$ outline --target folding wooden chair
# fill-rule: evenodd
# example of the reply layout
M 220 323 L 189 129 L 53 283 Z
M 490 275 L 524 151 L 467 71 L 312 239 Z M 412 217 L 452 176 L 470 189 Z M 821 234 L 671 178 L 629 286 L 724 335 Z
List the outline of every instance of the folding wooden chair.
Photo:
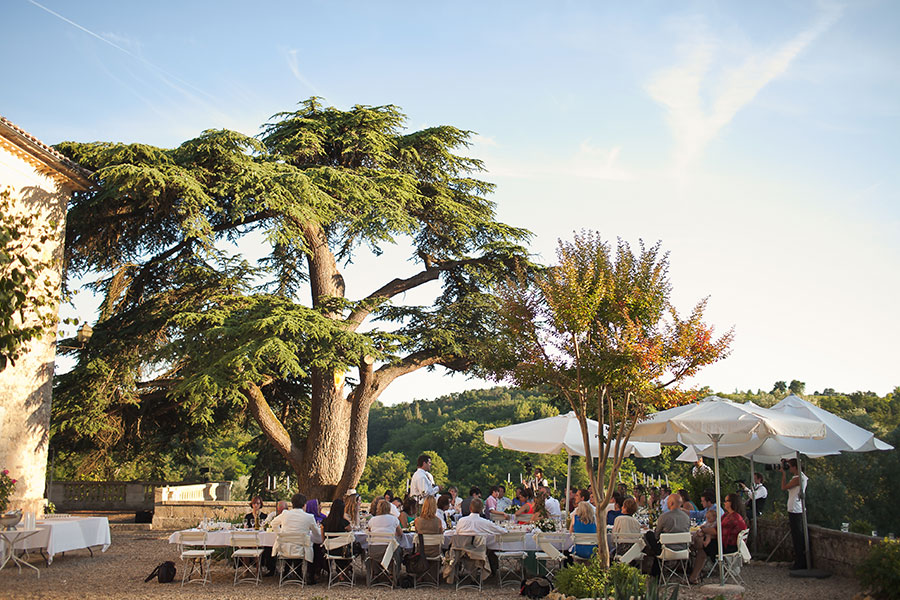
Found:
M 439 588 L 441 575 L 440 574 L 443 557 L 442 547 L 443 543 L 443 534 L 422 534 L 421 537 L 416 536 L 416 550 L 425 554 L 429 567 L 424 573 L 413 574 L 414 588 L 423 587 L 428 587 Z M 422 539 L 422 546 L 419 548 L 419 540 Z
M 659 540 L 662 550 L 659 557 L 661 583 L 668 586 L 670 578 L 683 581 L 686 586 L 690 586 L 689 575 L 689 548 L 691 540 L 690 532 L 682 533 L 663 533 L 659 535 Z M 684 550 L 676 550 L 671 547 L 678 545 L 684 545 Z
M 527 555 L 525 551 L 525 532 L 508 532 L 495 537 L 498 548 L 496 555 L 498 559 L 498 583 L 501 588 L 506 585 L 520 586 L 525 577 L 524 563 Z
M 308 533 L 278 533 L 277 538 L 277 569 L 279 573 L 279 587 L 289 584 L 304 586 L 307 567 L 307 556 L 312 556 L 312 543 Z
M 539 532 L 534 534 L 535 542 L 539 550 L 535 555 L 538 564 L 542 566 L 545 572 L 544 575 L 552 581 L 557 571 L 562 568 L 565 561 L 565 556 L 561 549 L 569 549 L 571 537 L 566 533 L 544 532 Z
M 366 566 L 367 586 L 386 586 L 393 589 L 397 582 L 398 568 L 398 562 L 394 554 L 399 546 L 396 537 L 393 533 L 375 533 L 369 532 L 367 536 Z
M 204 585 L 209 582 L 209 560 L 214 551 L 206 549 L 207 539 L 207 531 L 182 531 L 179 535 L 179 548 L 183 566 L 182 588 L 185 583 L 200 583 Z M 193 578 L 194 574 L 199 574 L 199 578 Z
M 245 582 L 252 582 L 257 586 L 260 578 L 262 548 L 259 542 L 259 535 L 257 531 L 241 532 L 234 531 L 231 535 L 231 543 L 235 572 L 233 586 Z
M 350 532 L 341 532 L 337 533 L 325 533 L 324 547 L 325 551 L 325 557 L 328 563 L 329 571 L 328 590 L 333 586 L 346 586 L 353 587 L 354 583 L 353 558 L 353 544 L 356 537 Z

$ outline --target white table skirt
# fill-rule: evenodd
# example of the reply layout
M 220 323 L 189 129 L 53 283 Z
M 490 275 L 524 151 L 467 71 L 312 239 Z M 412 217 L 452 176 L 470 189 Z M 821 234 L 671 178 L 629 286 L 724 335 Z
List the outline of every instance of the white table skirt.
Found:
M 104 517 L 68 517 L 43 520 L 37 521 L 38 533 L 16 544 L 16 549 L 30 550 L 35 549 L 44 549 L 47 556 L 47 563 L 51 564 L 55 555 L 63 552 L 100 546 L 104 553 L 110 545 L 111 539 L 108 519 Z
M 207 533 L 207 547 L 226 547 L 231 545 L 231 530 L 219 530 L 215 531 L 211 531 Z M 272 547 L 276 541 L 277 533 L 269 531 L 259 531 L 260 546 L 265 546 Z M 169 536 L 168 541 L 173 544 L 179 544 L 181 539 L 181 531 L 176 531 Z M 190 529 L 189 531 L 198 531 L 198 529 Z

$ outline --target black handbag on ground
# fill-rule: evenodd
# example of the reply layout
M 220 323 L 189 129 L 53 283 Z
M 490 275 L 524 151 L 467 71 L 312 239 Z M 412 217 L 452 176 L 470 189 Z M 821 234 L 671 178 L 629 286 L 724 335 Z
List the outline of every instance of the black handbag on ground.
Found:
M 176 573 L 176 568 L 174 562 L 170 561 L 165 561 L 156 567 L 145 579 L 145 583 L 156 577 L 159 583 L 169 583 L 174 580 Z
M 419 534 L 419 542 L 417 550 L 411 554 L 407 555 L 404 560 L 404 564 L 406 568 L 407 573 L 419 575 L 427 572 L 429 568 L 429 563 L 425 554 L 425 550 L 423 541 L 422 534 Z

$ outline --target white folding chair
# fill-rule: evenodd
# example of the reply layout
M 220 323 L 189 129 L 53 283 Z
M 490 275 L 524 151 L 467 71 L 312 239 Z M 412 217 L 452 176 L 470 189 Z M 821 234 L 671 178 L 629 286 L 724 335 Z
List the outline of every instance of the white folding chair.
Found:
M 534 534 L 535 542 L 539 550 L 535 553 L 535 558 L 540 566 L 544 568 L 544 575 L 552 581 L 557 571 L 562 568 L 565 561 L 565 556 L 561 549 L 568 549 L 570 539 L 569 534 L 564 533 L 546 532 L 539 532 Z
M 686 586 L 690 586 L 689 575 L 689 547 L 691 540 L 691 532 L 682 533 L 663 533 L 659 535 L 659 541 L 662 549 L 659 557 L 660 565 L 660 576 L 663 585 L 668 585 L 669 580 L 673 577 L 677 580 L 682 580 Z M 679 545 L 683 545 L 684 549 L 678 550 L 672 548 Z
M 751 557 L 749 550 L 746 544 L 746 539 L 749 533 L 749 528 L 739 532 L 737 539 L 737 551 L 723 554 L 725 580 L 731 579 L 736 584 L 746 586 L 741 575 L 741 569 L 744 561 L 749 561 Z M 706 573 L 706 577 L 714 576 L 718 566 L 718 557 L 716 556 L 710 568 Z
M 429 564 L 429 568 L 424 572 L 413 575 L 414 588 L 423 587 L 430 587 L 439 588 L 440 582 L 440 572 L 443 559 L 442 547 L 443 543 L 443 534 L 422 534 L 421 539 L 418 535 L 415 542 L 417 551 L 424 553 L 425 557 Z M 422 540 L 422 546 L 419 548 L 419 539 Z
M 593 550 L 597 548 L 597 533 L 574 533 L 572 535 L 574 543 L 571 556 L 574 561 L 588 561 L 591 559 L 576 555 L 574 546 L 591 546 L 591 554 L 593 554 Z
M 498 547 L 496 554 L 498 561 L 498 583 L 500 587 L 511 584 L 518 587 L 525 578 L 524 563 L 527 555 L 525 551 L 525 532 L 510 532 L 495 536 Z
M 352 550 L 355 537 L 351 532 L 339 532 L 337 533 L 325 533 L 324 547 L 325 551 L 325 557 L 328 563 L 329 571 L 328 590 L 333 586 L 346 586 L 353 587 L 354 583 L 353 560 L 353 554 Z
M 635 557 L 634 553 L 626 563 L 620 559 L 631 550 L 635 544 L 642 540 L 642 534 L 639 532 L 615 532 L 611 534 L 613 547 L 615 549 L 616 559 L 627 564 L 640 557 L 642 553 L 638 553 Z M 639 549 L 643 548 L 642 544 Z
M 312 546 L 310 537 L 308 533 L 277 533 L 277 569 L 279 573 L 279 587 L 289 584 L 304 586 L 307 558 L 312 556 Z
M 187 582 L 192 583 L 196 582 L 204 585 L 209 582 L 209 560 L 214 551 L 206 549 L 207 539 L 207 531 L 182 531 L 179 535 L 179 547 L 181 559 L 183 564 L 182 568 L 183 572 L 182 587 Z M 193 578 L 194 574 L 199 574 L 199 578 Z
M 252 582 L 258 586 L 260 577 L 262 548 L 259 542 L 259 535 L 257 531 L 241 532 L 236 531 L 231 533 L 231 543 L 235 572 L 233 586 L 245 582 Z
M 386 586 L 393 589 L 397 582 L 398 562 L 394 554 L 399 545 L 396 536 L 392 533 L 379 533 L 370 532 L 367 534 L 366 565 L 367 587 Z
M 465 549 L 473 544 L 478 536 L 457 534 L 452 537 L 451 546 L 451 553 L 454 563 L 456 586 L 457 590 L 467 588 L 482 590 L 484 574 L 484 571 L 481 564 L 470 558 Z

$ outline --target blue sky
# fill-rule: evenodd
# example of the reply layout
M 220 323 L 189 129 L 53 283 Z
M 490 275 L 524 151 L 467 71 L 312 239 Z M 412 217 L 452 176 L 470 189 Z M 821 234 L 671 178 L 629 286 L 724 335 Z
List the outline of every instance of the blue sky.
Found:
M 696 382 L 720 390 L 770 388 L 776 380 L 805 380 L 808 392 L 824 389 L 889 391 L 900 384 L 900 319 L 897 315 L 900 255 L 900 164 L 900 5 L 891 1 L 819 2 L 444 3 L 280 2 L 81 2 L 6 0 L 0 6 L 5 83 L 0 88 L 0 113 L 46 142 L 110 140 L 174 146 L 208 128 L 231 128 L 253 135 L 270 116 L 316 94 L 335 106 L 397 104 L 407 113 L 411 129 L 447 123 L 478 132 L 470 153 L 485 160 L 501 219 L 534 231 L 533 251 L 551 262 L 557 239 L 587 226 L 610 238 L 661 240 L 670 253 L 676 304 L 686 312 L 699 297 L 710 296 L 708 317 L 721 330 L 736 327 L 733 356 L 701 373 Z M 435 374 L 414 374 L 394 383 L 382 398 L 389 402 L 425 398 L 488 384 Z M 392 267 L 363 263 L 349 276 L 351 293 L 364 294 L 377 284 L 371 276 L 412 270 L 398 250 Z

